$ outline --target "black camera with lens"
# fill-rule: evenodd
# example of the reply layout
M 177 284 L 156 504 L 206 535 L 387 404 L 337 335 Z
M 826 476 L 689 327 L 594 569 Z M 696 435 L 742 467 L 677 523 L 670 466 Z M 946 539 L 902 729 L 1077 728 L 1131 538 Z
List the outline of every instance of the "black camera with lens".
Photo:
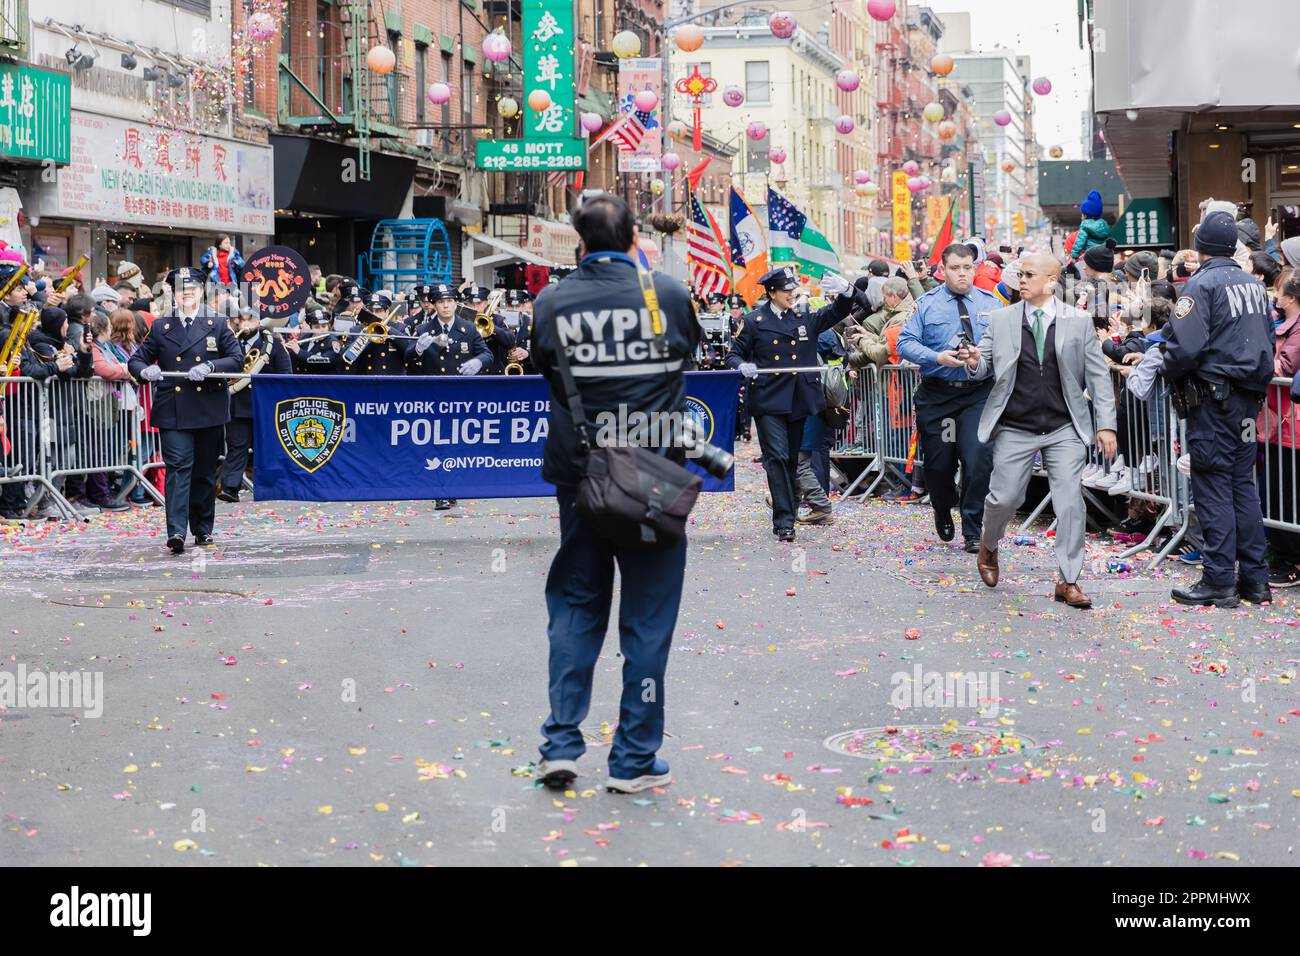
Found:
M 686 415 L 683 420 L 678 438 L 681 446 L 686 449 L 688 458 L 697 462 L 709 475 L 720 480 L 726 478 L 734 466 L 734 455 L 706 441 L 701 424 L 692 416 Z

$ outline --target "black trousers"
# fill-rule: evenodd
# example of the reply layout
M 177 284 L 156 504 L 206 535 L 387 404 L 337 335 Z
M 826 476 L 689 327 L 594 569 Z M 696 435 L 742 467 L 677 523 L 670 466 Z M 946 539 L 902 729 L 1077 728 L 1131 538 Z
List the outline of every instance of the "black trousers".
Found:
M 1214 587 L 1227 587 L 1239 582 L 1259 586 L 1267 583 L 1267 548 L 1263 518 L 1255 481 L 1256 440 L 1243 440 L 1243 422 L 1253 422 L 1263 404 L 1263 397 L 1237 391 L 1221 402 L 1211 400 L 1191 409 L 1185 422 L 1191 466 L 1191 491 L 1202 534 L 1203 579 Z
M 992 378 L 974 387 L 956 388 L 923 379 L 916 392 L 915 403 L 918 433 L 923 453 L 923 469 L 933 508 L 938 513 L 947 514 L 960 503 L 962 534 L 964 538 L 977 538 L 981 536 L 984 504 L 992 468 L 992 444 L 979 442 L 977 425 L 992 387 Z M 956 483 L 956 474 L 960 462 L 963 478 L 959 493 Z
M 186 537 L 187 527 L 195 535 L 211 535 L 214 525 L 218 460 L 222 449 L 224 425 L 198 429 L 160 429 L 159 433 L 166 470 L 165 502 L 168 537 Z
M 221 483 L 224 488 L 237 492 L 240 488 L 247 464 L 252 441 L 253 423 L 251 419 L 233 418 L 225 427 L 226 451 Z
M 772 512 L 774 531 L 793 528 L 799 499 L 797 477 L 798 457 L 802 442 L 805 419 L 776 415 L 755 415 L 755 421 L 773 505 Z

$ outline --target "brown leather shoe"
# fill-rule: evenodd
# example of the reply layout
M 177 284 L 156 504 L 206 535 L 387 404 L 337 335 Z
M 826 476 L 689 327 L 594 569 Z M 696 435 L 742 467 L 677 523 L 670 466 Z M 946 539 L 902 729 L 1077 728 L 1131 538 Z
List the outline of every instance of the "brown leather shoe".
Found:
M 981 579 L 988 588 L 995 588 L 999 579 L 999 570 L 997 550 L 990 551 L 981 542 L 978 550 L 977 566 Z
M 1066 604 L 1074 608 L 1087 609 L 1092 607 L 1091 599 L 1074 583 L 1059 582 L 1055 588 L 1055 600 Z

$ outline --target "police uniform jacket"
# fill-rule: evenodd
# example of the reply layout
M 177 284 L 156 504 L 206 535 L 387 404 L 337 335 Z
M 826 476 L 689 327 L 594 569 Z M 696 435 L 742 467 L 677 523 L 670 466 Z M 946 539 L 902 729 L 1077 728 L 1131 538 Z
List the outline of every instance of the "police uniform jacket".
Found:
M 328 335 L 316 341 L 300 345 L 296 353 L 290 352 L 293 371 L 298 374 L 341 374 L 343 370 L 341 354 L 343 346 L 339 338 L 333 335 Z
M 520 313 L 520 324 L 515 328 L 504 326 L 505 330 L 513 335 L 516 347 L 522 348 L 530 353 L 529 357 L 521 363 L 525 374 L 537 374 L 531 358 L 531 349 L 532 319 L 529 315 Z M 507 356 L 505 360 L 505 364 L 510 364 L 507 349 Z M 504 327 L 499 324 L 499 328 Z
M 851 295 L 841 295 L 816 312 L 807 315 L 791 308 L 783 317 L 769 301 L 745 316 L 739 333 L 733 339 L 725 363 L 733 369 L 748 361 L 763 369 L 804 368 L 818 366 L 817 337 L 849 315 L 854 301 Z M 754 415 L 782 415 L 797 419 L 819 414 L 825 407 L 825 397 L 820 375 L 814 371 L 786 375 L 764 374 L 747 383 L 748 407 Z
M 1192 374 L 1208 382 L 1227 382 L 1247 391 L 1264 394 L 1273 375 L 1274 337 L 1267 294 L 1263 282 L 1243 271 L 1232 258 L 1216 257 L 1203 263 L 1183 286 L 1182 294 L 1175 304 L 1168 334 L 1164 365 L 1165 375 L 1176 380 Z
M 486 341 L 492 356 L 492 360 L 483 370 L 492 374 L 502 374 L 508 361 L 507 355 L 515 346 L 516 336 L 513 331 L 503 326 L 498 315 L 494 319 L 494 332 Z
M 405 347 L 410 343 L 402 338 L 394 338 L 394 336 L 406 336 L 409 332 L 407 326 L 403 320 L 397 318 L 385 322 L 390 336 L 381 343 L 369 342 L 359 358 L 347 370 L 352 374 L 375 375 L 407 375 L 407 367 L 405 357 Z M 362 332 L 367 322 L 362 322 L 352 327 L 351 332 Z M 354 340 L 350 335 L 345 341 L 344 350 Z
M 575 487 L 583 474 L 584 458 L 555 361 L 555 350 L 563 345 L 590 425 L 598 425 L 602 411 L 617 416 L 621 405 L 628 414 L 679 411 L 684 407 L 686 388 L 683 374 L 699 346 L 700 330 L 686 286 L 663 275 L 652 274 L 664 329 L 663 342 L 657 342 L 651 332 L 650 318 L 633 260 L 627 254 L 603 252 L 584 257 L 579 267 L 564 280 L 541 291 L 534 304 L 531 360 L 550 385 L 550 419 L 542 466 L 542 478 L 556 485 Z
M 417 339 L 408 340 L 406 355 L 408 367 L 413 374 L 438 375 L 458 375 L 460 366 L 471 359 L 478 358 L 482 363 L 483 371 L 489 370 L 493 362 L 492 352 L 473 323 L 454 316 L 448 334 L 448 346 L 442 349 L 437 343 L 431 344 L 421 355 L 416 352 Z M 416 337 L 428 333 L 438 337 L 444 328 L 439 319 L 435 318 L 418 326 L 412 333 Z
M 216 373 L 242 372 L 244 355 L 226 320 L 206 309 L 200 309 L 187 328 L 177 313 L 155 319 L 145 339 L 129 360 L 128 366 L 133 378 L 140 379 L 143 368 L 156 363 L 163 372 L 185 372 L 207 361 Z M 164 429 L 198 429 L 224 425 L 230 420 L 230 410 L 226 379 L 211 379 L 197 382 L 179 378 L 164 378 L 154 384 L 154 398 L 151 415 L 152 425 Z
M 252 348 L 257 348 L 264 355 L 270 348 L 270 358 L 259 374 L 293 375 L 293 369 L 288 350 L 283 345 L 278 336 L 266 330 L 260 330 L 247 341 L 237 340 L 245 357 Z M 253 419 L 253 402 L 252 393 L 258 379 L 255 374 L 248 386 L 230 395 L 232 418 Z

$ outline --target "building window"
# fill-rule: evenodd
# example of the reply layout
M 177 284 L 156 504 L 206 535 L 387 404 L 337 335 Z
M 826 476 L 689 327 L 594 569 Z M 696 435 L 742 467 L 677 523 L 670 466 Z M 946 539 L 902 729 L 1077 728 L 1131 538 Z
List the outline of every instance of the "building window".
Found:
M 771 164 L 767 154 L 770 147 L 770 133 L 758 141 L 748 139 L 746 170 L 750 173 L 769 173 Z
M 415 48 L 415 87 L 416 119 L 417 124 L 423 124 L 426 119 L 426 103 L 427 75 L 426 70 L 428 46 L 424 44 L 417 44 Z
M 768 61 L 747 61 L 745 65 L 746 99 L 750 104 L 768 104 L 770 100 L 769 65 Z
M 332 104 L 329 87 L 329 80 L 331 72 L 328 68 L 328 45 L 326 35 L 326 29 L 329 23 L 331 5 L 318 0 L 317 7 L 316 39 L 317 77 L 317 94 L 326 105 Z
M 473 123 L 473 78 L 475 70 L 474 64 L 465 61 L 462 65 L 462 122 L 467 125 Z
M 452 64 L 452 54 L 444 51 L 441 56 L 442 66 L 441 80 L 449 89 L 453 89 Z M 449 101 L 441 105 L 441 115 L 440 122 L 445 127 L 451 124 L 451 105 Z M 446 135 L 444 132 L 444 140 Z
M 1276 159 L 1276 176 L 1275 191 L 1285 191 L 1300 190 L 1300 152 L 1286 152 L 1278 155 Z
M 398 77 L 398 70 L 396 65 L 387 77 L 388 118 L 391 124 L 396 124 L 400 122 L 400 107 Z M 399 63 L 401 58 L 400 47 L 401 35 L 393 31 L 387 31 L 388 45 Z

